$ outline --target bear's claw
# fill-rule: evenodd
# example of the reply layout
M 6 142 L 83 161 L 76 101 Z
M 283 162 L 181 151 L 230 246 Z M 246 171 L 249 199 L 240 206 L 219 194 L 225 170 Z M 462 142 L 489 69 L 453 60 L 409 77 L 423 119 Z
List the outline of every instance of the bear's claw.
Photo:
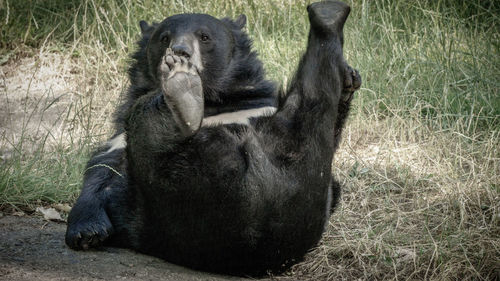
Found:
M 74 223 L 69 225 L 65 236 L 66 244 L 70 247 L 74 249 L 80 249 L 87 250 L 90 248 L 95 248 L 101 246 L 104 241 L 113 233 L 113 228 L 111 223 L 107 215 L 102 211 L 103 213 L 96 217 L 95 220 Z
M 342 99 L 345 101 L 349 101 L 352 97 L 354 92 L 358 90 L 360 87 L 362 82 L 361 77 L 358 71 L 358 70 L 355 69 L 351 67 L 346 63 L 344 63 L 344 73 L 343 90 L 343 94 Z

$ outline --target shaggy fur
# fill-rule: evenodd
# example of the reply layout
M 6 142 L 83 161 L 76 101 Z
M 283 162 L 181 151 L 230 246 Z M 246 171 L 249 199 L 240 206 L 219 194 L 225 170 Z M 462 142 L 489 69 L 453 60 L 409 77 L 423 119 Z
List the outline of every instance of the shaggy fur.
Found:
M 360 75 L 346 64 L 342 55 L 343 25 L 349 13 L 349 7 L 343 3 L 330 1 L 312 4 L 308 8 L 311 25 L 308 46 L 288 91 L 278 100 L 274 84 L 264 78 L 264 71 L 256 53 L 251 50 L 251 41 L 243 30 L 246 19 L 242 16 L 235 20 L 215 18 L 200 14 L 174 15 L 157 24 L 141 23 L 142 37 L 129 72 L 131 84 L 126 101 L 117 111 L 117 133 L 108 144 L 99 149 L 89 162 L 81 195 L 69 215 L 66 242 L 73 249 L 86 249 L 104 244 L 127 247 L 183 265 L 198 269 L 241 275 L 258 275 L 271 271 L 280 272 L 301 259 L 305 253 L 317 244 L 340 195 L 340 185 L 331 176 L 332 157 L 338 145 L 353 93 L 360 85 Z M 205 117 L 248 109 L 277 106 L 277 112 L 248 119 L 248 124 L 201 125 L 193 135 L 184 135 L 173 117 L 175 105 L 166 103 L 161 85 L 166 82 L 159 70 L 167 49 L 179 38 L 199 38 L 200 32 L 208 34 L 210 41 L 199 41 L 202 64 L 199 74 L 203 88 Z M 126 143 L 122 142 L 125 133 Z

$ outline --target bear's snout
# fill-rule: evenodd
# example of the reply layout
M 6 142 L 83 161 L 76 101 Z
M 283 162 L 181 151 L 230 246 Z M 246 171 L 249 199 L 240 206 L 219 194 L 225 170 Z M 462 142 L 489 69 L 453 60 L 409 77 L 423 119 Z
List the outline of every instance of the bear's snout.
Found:
M 177 45 L 173 45 L 171 49 L 172 49 L 173 53 L 178 56 L 183 56 L 187 58 L 189 58 L 191 57 L 193 52 L 192 51 L 190 47 L 183 44 L 175 44 Z
M 192 40 L 193 42 L 192 38 L 191 40 L 186 36 L 182 36 L 178 38 L 173 39 L 171 43 L 171 48 L 175 55 L 184 57 L 189 58 L 193 55 Z

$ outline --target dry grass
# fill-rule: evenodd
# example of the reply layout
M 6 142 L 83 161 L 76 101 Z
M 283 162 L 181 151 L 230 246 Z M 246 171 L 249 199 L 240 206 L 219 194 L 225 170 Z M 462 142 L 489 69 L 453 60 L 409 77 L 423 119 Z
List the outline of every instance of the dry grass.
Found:
M 112 125 L 112 113 L 120 102 L 120 95 L 128 85 L 124 68 L 118 69 L 116 55 L 112 58 L 106 55 L 102 49 L 86 50 L 87 54 L 78 56 L 58 51 L 49 43 L 38 50 L 25 47 L 17 53 L 17 59 L 10 60 L 0 67 L 0 102 L 2 106 L 0 113 L 0 207 L 17 208 L 33 210 L 40 201 L 55 202 L 74 200 L 78 194 L 81 184 L 82 173 L 89 154 L 95 145 L 104 140 L 110 134 Z
M 498 131 L 485 141 L 475 140 L 472 146 L 469 138 L 448 132 L 434 132 L 419 123 L 405 120 L 368 120 L 355 117 L 349 123 L 342 146 L 342 150 L 336 157 L 334 172 L 344 182 L 343 197 L 340 207 L 332 218 L 329 228 L 321 244 L 305 261 L 294 268 L 291 279 L 314 280 L 494 280 L 500 272 L 500 214 L 500 200 L 498 189 L 500 178 Z
M 363 88 L 358 92 L 340 149 L 336 155 L 332 172 L 344 183 L 342 200 L 319 247 L 309 254 L 306 260 L 276 279 L 305 280 L 499 280 L 500 266 L 500 52 L 498 25 L 499 5 L 448 0 L 424 3 L 419 1 L 350 1 L 353 10 L 346 27 L 346 57 L 353 66 L 361 70 L 364 81 Z M 306 41 L 307 19 L 304 12 L 305 2 L 281 1 L 111 1 L 91 0 L 78 2 L 57 0 L 35 1 L 32 7 L 22 8 L 22 2 L 0 1 L 0 23 L 9 22 L 0 29 L 0 104 L 0 207 L 26 208 L 44 202 L 73 202 L 79 192 L 82 172 L 90 151 L 110 134 L 112 114 L 128 82 L 125 72 L 138 30 L 138 19 L 161 19 L 164 14 L 195 11 L 234 17 L 240 13 L 248 15 L 248 30 L 271 78 L 287 83 Z

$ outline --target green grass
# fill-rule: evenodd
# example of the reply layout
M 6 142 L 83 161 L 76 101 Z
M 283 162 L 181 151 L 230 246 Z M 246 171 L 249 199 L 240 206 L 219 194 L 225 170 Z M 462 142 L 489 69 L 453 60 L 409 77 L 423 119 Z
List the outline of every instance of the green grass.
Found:
M 353 279 L 406 280 L 491 280 L 500 274 L 500 33 L 499 25 L 500 5 L 497 1 L 411 1 L 347 1 L 353 7 L 345 29 L 345 56 L 351 65 L 360 70 L 363 78 L 362 90 L 358 91 L 340 150 L 336 155 L 332 171 L 344 184 L 341 206 L 334 215 L 322 242 L 303 262 L 278 279 L 325 280 Z M 83 169 L 92 149 L 109 136 L 111 115 L 127 85 L 126 70 L 139 33 L 138 20 L 159 21 L 166 16 L 182 12 L 200 12 L 222 17 L 235 17 L 244 12 L 248 18 L 247 27 L 270 78 L 287 84 L 305 47 L 308 25 L 305 1 L 264 0 L 200 1 L 106 1 L 102 0 L 70 1 L 65 0 L 25 1 L 2 0 L 0 4 L 0 73 L 4 82 L 0 86 L 0 97 L 7 97 L 7 108 L 18 107 L 23 125 L 16 131 L 0 130 L 0 181 L 0 209 L 13 208 L 30 209 L 39 204 L 74 201 L 79 191 Z M 50 112 L 58 104 L 53 97 L 64 92 L 65 115 L 54 121 L 60 131 L 54 132 L 37 123 L 45 111 Z M 68 91 L 36 88 L 46 78 L 53 86 L 67 83 Z M 16 90 L 16 74 L 31 86 Z M 12 91 L 25 98 L 13 101 Z M 51 74 L 50 69 L 64 73 L 63 77 Z

